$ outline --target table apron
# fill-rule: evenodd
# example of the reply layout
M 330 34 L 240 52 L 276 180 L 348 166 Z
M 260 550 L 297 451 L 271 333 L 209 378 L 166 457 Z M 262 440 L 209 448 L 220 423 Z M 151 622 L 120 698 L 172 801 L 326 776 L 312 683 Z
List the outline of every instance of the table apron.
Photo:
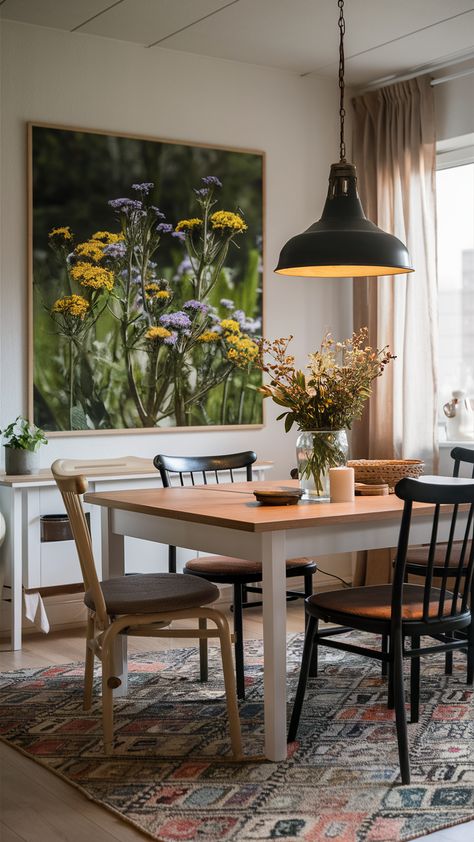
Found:
M 253 561 L 262 561 L 262 533 L 253 533 L 240 530 L 193 522 L 179 521 L 175 519 L 115 509 L 110 511 L 111 529 L 115 534 L 174 545 L 178 547 L 223 555 L 229 555 Z
M 230 555 L 252 561 L 262 561 L 262 543 L 265 532 L 247 532 L 231 528 L 177 520 L 169 518 L 116 509 L 110 511 L 113 533 L 211 553 Z M 313 526 L 285 530 L 286 546 L 286 557 L 323 555 L 393 547 L 397 545 L 401 514 L 392 518 L 368 521 Z M 413 518 L 410 535 L 410 544 L 415 545 L 429 542 L 433 515 L 421 515 Z M 440 513 L 438 540 L 447 540 L 450 526 L 450 513 Z M 466 523 L 467 513 L 458 513 L 458 523 L 460 527 Z

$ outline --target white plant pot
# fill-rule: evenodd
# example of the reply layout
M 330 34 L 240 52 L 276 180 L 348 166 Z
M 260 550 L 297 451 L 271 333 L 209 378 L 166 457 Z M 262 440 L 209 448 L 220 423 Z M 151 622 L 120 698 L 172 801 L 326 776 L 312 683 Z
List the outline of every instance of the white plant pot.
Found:
M 40 454 L 37 452 L 5 446 L 5 473 L 8 475 L 26 475 L 38 473 L 40 466 Z

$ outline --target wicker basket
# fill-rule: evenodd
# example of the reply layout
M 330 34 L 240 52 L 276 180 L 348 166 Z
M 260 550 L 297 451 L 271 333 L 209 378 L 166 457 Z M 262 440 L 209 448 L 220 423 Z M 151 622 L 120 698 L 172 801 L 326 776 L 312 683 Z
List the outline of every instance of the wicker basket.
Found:
M 400 460 L 363 460 L 350 460 L 346 463 L 348 467 L 353 467 L 355 472 L 355 481 L 368 484 L 383 483 L 387 483 L 390 491 L 392 493 L 397 482 L 405 477 L 417 478 L 423 473 L 424 465 L 424 461 L 412 459 Z

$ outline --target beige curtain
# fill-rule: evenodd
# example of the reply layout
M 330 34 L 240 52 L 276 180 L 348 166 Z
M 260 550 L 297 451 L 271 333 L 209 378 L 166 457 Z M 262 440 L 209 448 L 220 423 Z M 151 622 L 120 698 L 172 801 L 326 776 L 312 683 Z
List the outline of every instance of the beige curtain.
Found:
M 388 343 L 398 358 L 386 368 L 382 378 L 377 380 L 363 420 L 354 425 L 352 440 L 353 458 L 421 458 L 426 462 L 425 473 L 432 473 L 437 467 L 437 314 L 435 170 L 435 131 L 433 90 L 428 77 L 419 77 L 354 98 L 353 158 L 357 168 L 359 190 L 366 215 L 381 228 L 393 234 L 406 243 L 415 271 L 407 275 L 353 279 L 354 329 L 368 325 L 370 344 L 379 348 Z M 356 583 L 386 581 L 390 578 L 392 552 L 359 554 L 356 575 Z

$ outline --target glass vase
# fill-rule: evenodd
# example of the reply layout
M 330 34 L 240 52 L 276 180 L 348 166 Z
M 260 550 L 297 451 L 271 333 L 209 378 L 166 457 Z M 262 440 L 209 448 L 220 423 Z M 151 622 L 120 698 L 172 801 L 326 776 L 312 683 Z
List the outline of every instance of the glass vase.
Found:
M 338 467 L 345 465 L 348 457 L 348 444 L 346 430 L 341 430 L 328 430 L 302 431 L 298 437 L 296 447 L 298 474 L 301 486 L 304 490 L 303 499 L 308 499 L 320 501 L 326 501 L 330 500 L 329 485 L 329 468 Z

